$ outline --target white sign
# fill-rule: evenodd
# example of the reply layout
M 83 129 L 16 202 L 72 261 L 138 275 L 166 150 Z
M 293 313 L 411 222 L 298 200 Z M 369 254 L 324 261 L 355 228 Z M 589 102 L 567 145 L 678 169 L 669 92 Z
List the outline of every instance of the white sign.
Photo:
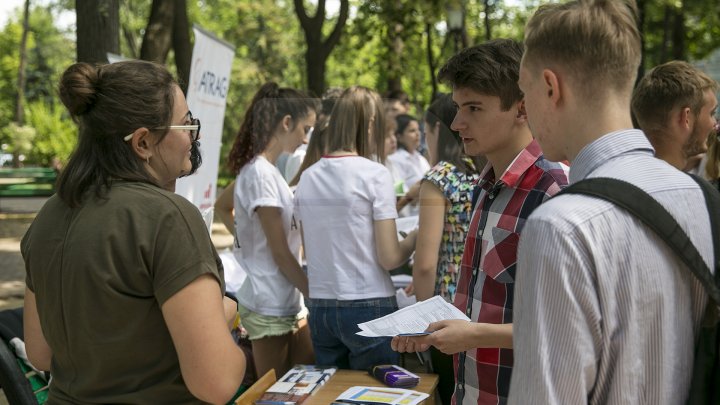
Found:
M 193 28 L 195 40 L 187 94 L 187 103 L 194 118 L 201 120 L 200 147 L 202 155 L 202 164 L 195 174 L 178 180 L 176 184 L 176 193 L 185 197 L 196 205 L 203 214 L 209 229 L 212 222 L 213 208 L 216 192 L 222 133 L 231 69 L 234 56 L 234 47 L 196 26 Z

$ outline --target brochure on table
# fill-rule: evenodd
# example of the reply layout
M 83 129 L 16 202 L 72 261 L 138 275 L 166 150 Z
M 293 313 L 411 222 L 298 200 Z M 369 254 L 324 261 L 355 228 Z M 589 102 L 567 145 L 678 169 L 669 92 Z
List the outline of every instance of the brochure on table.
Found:
M 320 386 L 327 382 L 337 369 L 336 367 L 319 367 L 311 365 L 296 365 L 282 376 L 279 380 L 266 390 L 262 397 L 254 403 L 258 405 L 267 404 L 300 404 L 316 390 Z
M 429 394 L 423 393 L 417 391 L 405 389 L 377 387 L 356 386 L 348 389 L 341 394 L 334 402 L 334 404 L 366 404 L 370 403 L 374 404 L 405 405 L 416 405 L 420 403 L 424 400 L 429 397 Z

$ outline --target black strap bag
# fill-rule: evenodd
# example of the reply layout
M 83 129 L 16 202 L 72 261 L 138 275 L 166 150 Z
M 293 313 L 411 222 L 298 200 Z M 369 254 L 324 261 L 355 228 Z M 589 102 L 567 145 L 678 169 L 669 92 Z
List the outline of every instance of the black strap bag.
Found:
M 583 194 L 607 200 L 628 211 L 659 235 L 682 260 L 693 274 L 702 284 L 709 297 L 708 303 L 696 344 L 692 380 L 687 405 L 720 405 L 720 333 L 719 329 L 720 283 L 720 195 L 716 189 L 706 181 L 698 177 L 690 175 L 699 184 L 703 191 L 710 216 L 714 250 L 715 269 L 714 276 L 684 231 L 666 209 L 648 194 L 639 188 L 625 181 L 609 178 L 592 178 L 583 180 L 567 187 L 558 194 Z

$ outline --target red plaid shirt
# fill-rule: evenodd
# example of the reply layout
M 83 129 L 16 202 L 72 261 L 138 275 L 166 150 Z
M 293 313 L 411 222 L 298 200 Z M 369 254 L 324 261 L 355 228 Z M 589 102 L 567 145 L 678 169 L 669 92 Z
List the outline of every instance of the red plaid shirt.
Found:
M 483 170 L 476 191 L 478 199 L 473 213 L 464 251 L 454 304 L 472 320 L 479 323 L 507 324 L 512 322 L 514 283 L 519 235 L 527 218 L 536 207 L 568 184 L 567 175 L 567 166 L 545 160 L 539 145 L 534 139 L 516 158 L 497 181 L 489 164 Z M 480 348 L 454 355 L 456 385 L 452 404 L 506 404 L 513 362 L 512 349 Z

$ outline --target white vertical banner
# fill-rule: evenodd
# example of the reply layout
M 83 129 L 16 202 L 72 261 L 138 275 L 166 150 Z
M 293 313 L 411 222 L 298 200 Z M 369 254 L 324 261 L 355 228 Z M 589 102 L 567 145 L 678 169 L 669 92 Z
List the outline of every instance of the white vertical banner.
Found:
M 234 47 L 195 25 L 193 29 L 195 39 L 187 93 L 186 95 L 188 106 L 194 117 L 201 121 L 200 148 L 202 155 L 202 164 L 195 174 L 178 180 L 176 184 L 176 193 L 185 197 L 197 206 L 203 215 L 209 230 L 212 223 L 213 209 L 216 193 L 223 125 L 232 64 L 234 56 Z

